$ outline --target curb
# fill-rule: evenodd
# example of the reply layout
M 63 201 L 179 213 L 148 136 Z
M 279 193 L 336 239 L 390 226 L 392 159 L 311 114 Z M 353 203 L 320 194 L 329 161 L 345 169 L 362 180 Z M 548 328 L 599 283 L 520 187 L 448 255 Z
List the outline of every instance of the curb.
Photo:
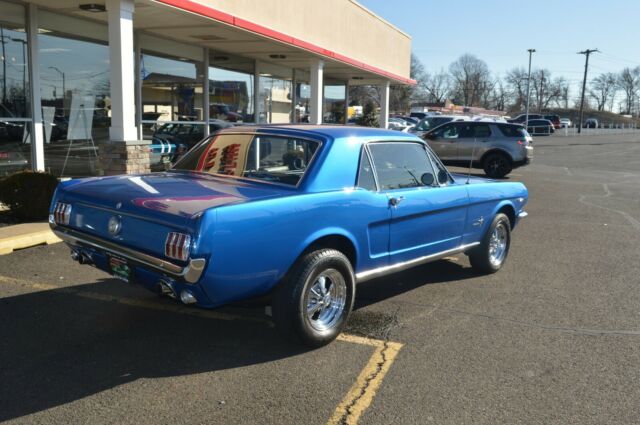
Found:
M 49 229 L 48 223 L 28 223 L 0 228 L 0 255 L 11 254 L 14 250 L 27 248 L 39 245 L 57 243 L 62 241 Z

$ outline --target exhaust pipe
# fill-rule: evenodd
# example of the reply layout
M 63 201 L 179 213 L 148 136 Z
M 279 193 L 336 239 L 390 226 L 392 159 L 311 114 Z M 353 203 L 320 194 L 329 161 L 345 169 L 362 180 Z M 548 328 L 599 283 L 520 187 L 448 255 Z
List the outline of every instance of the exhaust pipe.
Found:
M 157 289 L 159 294 L 164 296 L 165 295 L 175 299 L 177 297 L 175 293 L 171 283 L 164 280 L 160 280 L 157 285 Z
M 94 264 L 92 259 L 89 255 L 75 250 L 71 250 L 71 259 L 78 262 L 79 264 L 84 265 L 90 265 Z
M 180 300 L 185 304 L 193 304 L 197 302 L 196 298 L 191 292 L 187 290 L 183 290 L 180 294 Z

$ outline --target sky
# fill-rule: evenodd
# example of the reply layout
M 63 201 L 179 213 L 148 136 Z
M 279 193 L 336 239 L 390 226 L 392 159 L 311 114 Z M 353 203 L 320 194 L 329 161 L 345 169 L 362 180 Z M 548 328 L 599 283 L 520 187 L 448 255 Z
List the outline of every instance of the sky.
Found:
M 528 48 L 535 48 L 531 68 L 546 68 L 555 76 L 564 76 L 570 83 L 570 98 L 578 98 L 584 71 L 584 55 L 575 54 L 581 50 L 598 48 L 602 53 L 590 55 L 588 80 L 604 72 L 618 72 L 623 68 L 640 66 L 640 0 L 538 0 L 534 1 L 474 0 L 357 0 L 363 5 L 412 37 L 412 50 L 430 73 L 448 69 L 449 64 L 465 53 L 470 53 L 485 61 L 493 73 L 502 76 L 513 67 L 528 67 Z

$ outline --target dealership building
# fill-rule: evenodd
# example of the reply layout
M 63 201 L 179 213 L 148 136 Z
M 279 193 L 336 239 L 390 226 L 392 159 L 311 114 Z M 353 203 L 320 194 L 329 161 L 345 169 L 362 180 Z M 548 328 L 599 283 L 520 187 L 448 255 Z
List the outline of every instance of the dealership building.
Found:
M 168 133 L 181 140 L 202 138 L 217 128 L 219 121 L 254 123 L 346 123 L 349 85 L 376 85 L 380 87 L 380 123 L 387 126 L 389 85 L 413 84 L 410 74 L 411 37 L 353 0 L 232 0 L 0 0 L 0 175 L 21 169 L 45 170 L 59 176 L 79 176 L 148 171 L 153 161 L 149 149 L 154 133 Z

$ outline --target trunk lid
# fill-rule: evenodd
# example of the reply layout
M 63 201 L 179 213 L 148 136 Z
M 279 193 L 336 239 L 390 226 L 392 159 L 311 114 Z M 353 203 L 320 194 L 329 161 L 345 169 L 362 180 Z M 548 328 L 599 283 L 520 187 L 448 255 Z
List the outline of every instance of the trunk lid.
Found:
M 178 232 L 190 234 L 195 243 L 201 213 L 210 208 L 293 194 L 296 189 L 262 183 L 189 172 L 172 172 L 90 178 L 64 183 L 58 192 L 56 200 L 72 204 L 70 227 L 152 254 L 163 256 L 166 237 L 169 232 Z M 120 231 L 115 234 L 109 232 L 109 222 L 114 216 L 120 221 Z

